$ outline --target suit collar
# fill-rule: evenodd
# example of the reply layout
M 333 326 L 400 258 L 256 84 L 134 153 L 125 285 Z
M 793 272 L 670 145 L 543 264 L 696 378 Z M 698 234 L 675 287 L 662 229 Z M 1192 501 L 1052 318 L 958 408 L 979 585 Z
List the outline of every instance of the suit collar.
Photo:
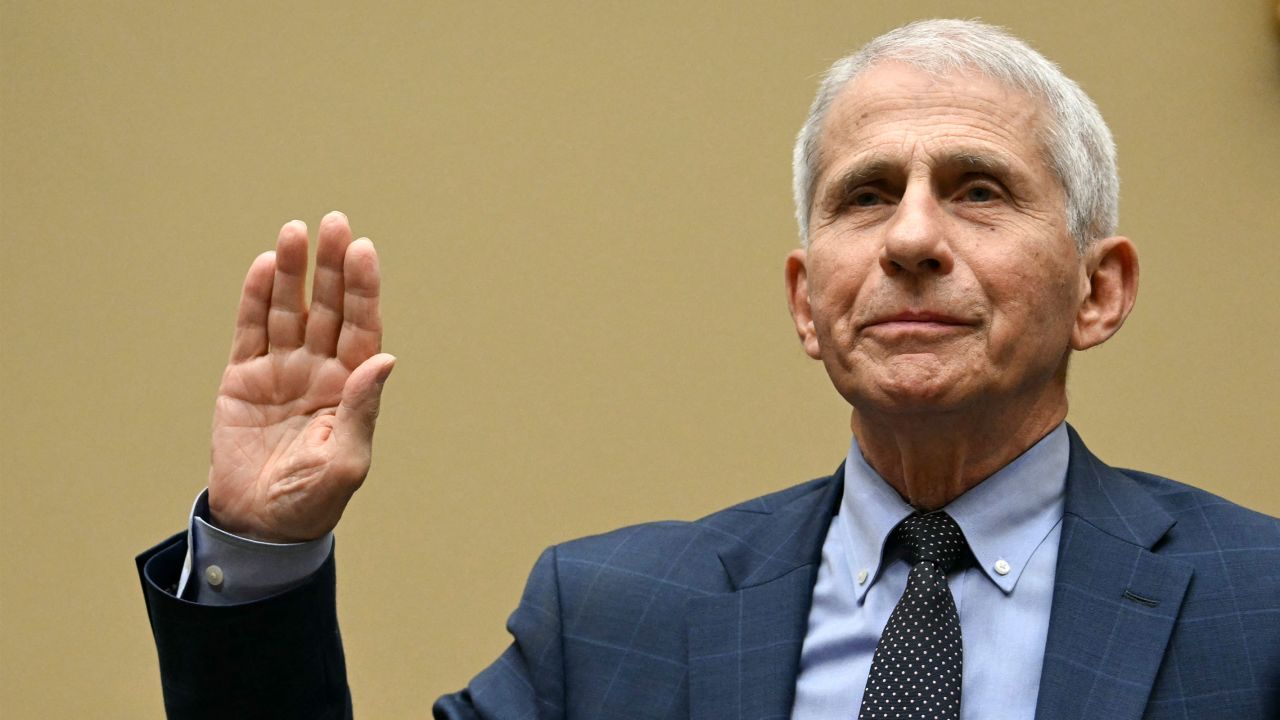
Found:
M 1070 455 L 1064 513 L 1088 523 L 1098 530 L 1121 541 L 1147 549 L 1151 548 L 1174 526 L 1175 520 L 1155 502 L 1147 492 L 1133 480 L 1102 462 L 1088 450 L 1074 428 L 1068 426 L 1070 441 Z
M 789 717 L 791 709 L 800 657 L 823 541 L 844 489 L 842 468 L 833 476 L 729 511 L 708 521 L 736 537 L 734 543 L 719 556 L 732 584 L 733 592 L 693 599 L 687 609 L 690 716 L 695 720 L 717 720 L 727 717 Z
M 843 493 L 845 467 L 842 463 L 833 475 L 784 492 L 751 500 L 721 514 L 721 523 L 711 519 L 712 524 L 734 529 L 737 541 L 719 555 L 735 590 L 773 580 L 801 566 L 820 562 L 822 545 L 832 517 L 838 510 Z M 1150 550 L 1171 528 L 1176 521 L 1136 482 L 1101 461 L 1089 451 L 1074 428 L 1067 425 L 1070 447 L 1064 513 L 1090 525 L 1099 531 L 1122 542 Z M 744 518 L 752 514 L 761 516 L 755 523 L 743 523 Z
M 1190 565 L 1150 552 L 1176 522 L 1137 482 L 1094 457 L 1071 428 L 1071 454 L 1050 621 L 1036 712 L 1038 720 L 1105 717 L 1116 720 L 1136 720 L 1142 716 L 1192 574 Z
M 739 589 L 770 582 L 804 565 L 815 565 L 820 562 L 822 544 L 843 493 L 844 469 L 842 464 L 831 477 L 808 483 L 793 491 L 760 498 L 732 509 L 728 513 L 752 513 L 763 516 L 747 525 L 740 516 L 727 520 L 741 532 L 731 547 L 720 553 L 720 558 L 733 587 Z

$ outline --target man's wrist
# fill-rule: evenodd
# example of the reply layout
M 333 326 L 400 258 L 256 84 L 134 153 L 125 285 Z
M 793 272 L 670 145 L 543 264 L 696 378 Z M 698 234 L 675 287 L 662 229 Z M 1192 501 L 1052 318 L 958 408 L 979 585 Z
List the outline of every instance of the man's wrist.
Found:
M 313 541 L 298 543 L 269 543 L 239 536 L 220 529 L 212 524 L 206 489 L 200 494 L 193 506 L 189 526 L 189 551 L 178 594 L 201 604 L 226 605 L 261 600 L 292 588 L 302 583 L 323 564 L 331 551 L 333 540 L 332 533 Z

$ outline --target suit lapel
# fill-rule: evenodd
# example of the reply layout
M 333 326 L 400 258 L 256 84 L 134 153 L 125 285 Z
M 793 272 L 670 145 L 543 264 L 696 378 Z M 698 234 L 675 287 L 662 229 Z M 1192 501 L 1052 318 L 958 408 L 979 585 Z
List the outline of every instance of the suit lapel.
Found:
M 692 600 L 687 611 L 689 660 L 690 716 L 695 720 L 712 720 L 789 717 L 814 583 L 827 529 L 843 492 L 842 468 L 833 477 L 780 507 L 745 508 L 722 529 L 739 537 L 720 557 L 735 591 Z
M 1175 523 L 1135 481 L 1099 461 L 1085 447 L 1076 433 L 1070 430 L 1071 452 L 1053 601 L 1036 714 L 1039 720 L 1103 717 L 1120 720 L 1141 718 L 1192 573 L 1189 565 L 1153 554 L 1150 550 Z

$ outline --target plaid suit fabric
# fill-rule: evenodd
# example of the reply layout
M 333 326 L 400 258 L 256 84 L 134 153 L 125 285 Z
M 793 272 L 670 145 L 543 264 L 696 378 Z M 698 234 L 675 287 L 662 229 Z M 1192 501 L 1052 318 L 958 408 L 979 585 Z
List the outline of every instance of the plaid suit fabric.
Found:
M 433 708 L 437 718 L 690 718 L 690 698 L 703 704 L 696 714 L 703 717 L 787 717 L 790 698 L 752 697 L 752 693 L 776 694 L 776 688 L 792 689 L 813 578 L 805 571 L 817 560 L 804 553 L 819 550 L 837 486 L 828 477 L 745 503 L 696 522 L 649 523 L 549 548 L 536 563 L 519 606 L 507 623 L 515 642 L 499 660 L 478 675 L 465 691 L 441 698 Z M 788 604 L 735 592 L 733 571 L 748 567 L 757 576 L 740 578 L 748 590 L 753 582 L 766 584 L 798 568 Z M 771 677 L 760 683 L 741 676 L 742 659 Z M 703 652 L 730 639 L 732 653 Z M 708 692 L 689 692 L 692 684 L 712 684 Z M 814 522 L 814 509 L 828 514 L 825 521 Z M 730 600 L 728 612 L 720 612 L 716 602 Z M 759 715 L 761 708 L 780 707 L 773 715 Z M 725 682 L 736 689 L 732 694 L 718 692 Z M 781 623 L 769 619 L 782 614 L 792 619 Z M 691 611 L 703 620 L 686 622 Z M 790 521 L 779 525 L 775 512 Z
M 559 545 L 544 552 L 508 625 L 512 646 L 463 691 L 439 698 L 433 709 L 436 718 L 532 719 L 613 718 L 780 719 L 789 717 L 813 583 L 827 526 L 842 494 L 842 475 L 837 474 L 739 505 L 697 521 L 648 524 Z M 1064 523 L 1036 718 L 1272 720 L 1280 716 L 1280 522 L 1187 486 L 1152 475 L 1110 468 L 1092 456 L 1072 430 Z M 235 679 L 292 667 L 287 650 L 256 653 L 244 637 L 266 646 L 287 641 L 299 667 L 323 668 L 304 677 L 288 676 L 288 693 L 255 693 L 230 717 L 343 717 L 350 713 L 332 601 L 332 558 L 312 582 L 276 597 L 241 608 L 201 608 L 175 599 L 163 590 L 176 576 L 185 549 L 181 535 L 138 558 L 166 688 L 181 689 L 180 717 L 216 717 L 214 704 L 190 699 L 236 697 Z M 297 713 L 299 697 L 332 699 L 332 706 Z M 196 671 L 211 664 L 239 670 L 219 673 L 216 686 Z M 299 629 L 306 627 L 334 628 L 313 637 Z M 276 667 L 257 667 L 267 655 Z M 227 643 L 228 627 L 240 641 Z
M 1201 490 L 1151 474 L 1110 468 L 1088 453 L 1073 430 L 1071 470 L 1055 586 L 1055 594 L 1037 717 L 1228 718 L 1280 718 L 1280 521 L 1245 509 Z

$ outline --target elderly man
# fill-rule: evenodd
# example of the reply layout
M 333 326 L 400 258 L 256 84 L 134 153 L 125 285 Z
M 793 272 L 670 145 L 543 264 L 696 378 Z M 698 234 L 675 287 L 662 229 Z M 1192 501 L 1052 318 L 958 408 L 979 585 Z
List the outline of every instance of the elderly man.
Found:
M 795 190 L 802 245 L 785 259 L 789 304 L 800 341 L 852 407 L 852 446 L 837 473 L 689 522 L 639 526 L 552 547 L 538 561 L 509 627 L 515 642 L 464 691 L 438 699 L 433 712 L 443 718 L 1274 718 L 1280 716 L 1280 527 L 1276 521 L 1167 479 L 1103 465 L 1065 423 L 1068 356 L 1104 342 L 1120 328 L 1135 301 L 1139 269 L 1133 243 L 1116 234 L 1117 183 L 1111 135 L 1089 98 L 1051 63 L 1001 30 L 970 22 L 928 20 L 888 33 L 830 68 L 795 147 Z M 378 398 L 395 359 L 379 353 L 378 270 L 373 245 L 352 238 L 345 217 L 331 213 L 321 224 L 313 303 L 303 308 L 307 229 L 294 222 L 249 270 L 216 413 L 209 490 L 198 500 L 191 529 L 139 558 L 171 715 L 185 717 L 341 717 L 351 712 L 334 609 L 330 532 L 367 471 Z

